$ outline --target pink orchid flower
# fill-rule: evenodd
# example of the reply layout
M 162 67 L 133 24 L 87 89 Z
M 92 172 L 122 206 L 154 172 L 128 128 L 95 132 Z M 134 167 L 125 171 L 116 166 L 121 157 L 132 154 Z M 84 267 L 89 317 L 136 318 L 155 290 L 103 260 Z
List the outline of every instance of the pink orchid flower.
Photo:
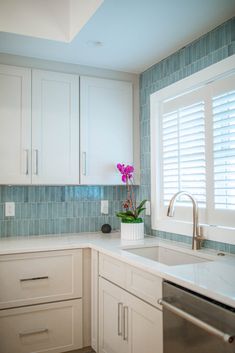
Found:
M 128 165 L 124 166 L 126 165 L 119 163 L 117 164 L 117 168 L 122 175 L 122 180 L 125 184 L 127 181 L 127 180 L 133 178 L 134 168 L 133 166 Z

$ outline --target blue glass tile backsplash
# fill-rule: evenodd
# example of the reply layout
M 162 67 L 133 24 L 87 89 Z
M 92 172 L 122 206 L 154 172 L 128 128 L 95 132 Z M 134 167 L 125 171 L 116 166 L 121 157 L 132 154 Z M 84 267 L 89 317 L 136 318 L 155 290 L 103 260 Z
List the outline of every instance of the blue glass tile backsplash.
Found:
M 0 186 L 0 233 L 1 237 L 8 236 L 35 235 L 44 234 L 51 234 L 70 233 L 90 231 L 99 231 L 103 223 L 110 223 L 115 230 L 120 227 L 119 221 L 115 215 L 116 212 L 120 210 L 121 202 L 125 197 L 126 191 L 124 186 L 23 186 Z M 5 217 L 4 212 L 4 202 L 15 201 L 15 217 Z M 109 199 L 109 216 L 102 215 L 100 211 L 100 199 Z

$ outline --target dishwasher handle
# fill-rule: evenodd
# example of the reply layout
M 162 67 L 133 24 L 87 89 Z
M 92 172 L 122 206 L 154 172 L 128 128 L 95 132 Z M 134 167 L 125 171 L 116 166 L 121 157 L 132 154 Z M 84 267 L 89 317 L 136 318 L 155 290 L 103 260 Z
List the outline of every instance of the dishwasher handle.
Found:
M 158 302 L 164 308 L 178 316 L 188 321 L 202 329 L 206 330 L 207 332 L 216 336 L 221 339 L 225 342 L 230 344 L 233 343 L 235 337 L 234 336 L 219 330 L 216 328 L 199 319 L 188 313 L 159 298 Z

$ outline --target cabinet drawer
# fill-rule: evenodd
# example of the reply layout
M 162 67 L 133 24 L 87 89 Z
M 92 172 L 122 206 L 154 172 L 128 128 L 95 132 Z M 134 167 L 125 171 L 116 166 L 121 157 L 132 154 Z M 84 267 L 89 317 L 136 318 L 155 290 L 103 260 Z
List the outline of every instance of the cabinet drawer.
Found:
M 126 282 L 126 268 L 125 263 L 124 263 L 109 256 L 103 255 L 104 254 L 99 254 L 99 275 L 107 279 L 116 284 L 120 285 L 120 286 L 125 288 Z
M 128 266 L 127 275 L 127 290 L 149 303 L 150 303 L 159 308 L 162 309 L 158 303 L 158 299 L 162 298 L 162 280 L 161 278 L 131 266 Z
M 53 353 L 64 352 L 80 348 L 82 347 L 82 299 L 68 301 L 21 308 L 4 310 L 0 311 L 0 352 L 3 353 L 44 353 L 48 352 Z
M 162 279 L 159 277 L 137 268 L 115 259 L 107 255 L 99 254 L 99 275 L 108 280 L 116 284 L 125 289 L 131 293 L 151 304 L 161 309 L 161 306 L 157 303 L 158 299 L 162 298 Z
M 5 255 L 0 257 L 0 309 L 48 302 L 82 297 L 82 250 L 67 250 L 65 251 L 58 251 L 13 255 Z

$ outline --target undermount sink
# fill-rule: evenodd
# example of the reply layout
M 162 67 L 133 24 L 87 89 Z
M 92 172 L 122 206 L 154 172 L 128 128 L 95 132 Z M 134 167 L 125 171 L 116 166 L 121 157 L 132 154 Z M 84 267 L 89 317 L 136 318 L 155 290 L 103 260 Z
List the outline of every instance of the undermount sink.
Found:
M 207 259 L 182 252 L 174 250 L 159 246 L 155 246 L 151 247 L 146 247 L 129 249 L 125 249 L 125 251 L 150 259 L 169 266 L 173 266 L 187 264 L 191 264 L 204 262 L 213 261 Z

